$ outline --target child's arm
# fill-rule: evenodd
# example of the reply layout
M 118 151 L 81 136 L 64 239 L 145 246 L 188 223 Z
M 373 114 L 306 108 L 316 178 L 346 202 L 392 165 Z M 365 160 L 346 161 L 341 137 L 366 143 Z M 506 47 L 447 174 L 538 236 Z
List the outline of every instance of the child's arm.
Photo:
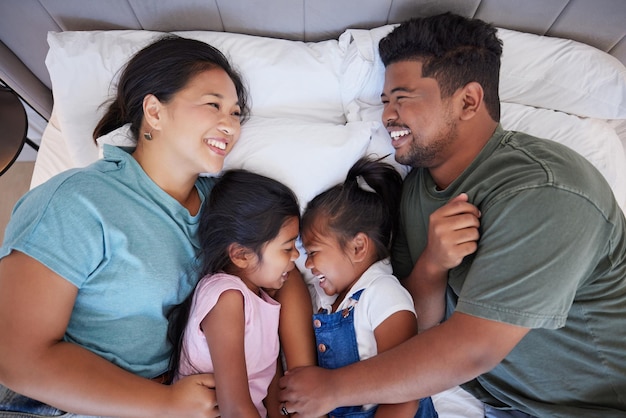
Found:
M 259 414 L 250 396 L 245 356 L 244 339 L 245 320 L 243 295 L 237 290 L 226 290 L 220 296 L 217 303 L 201 322 L 201 327 L 206 338 L 214 367 L 214 374 L 216 385 L 216 392 L 221 418 L 259 417 Z
M 460 264 L 465 256 L 476 251 L 479 234 L 478 230 L 480 213 L 477 207 L 468 202 L 468 196 L 464 193 L 451 200 L 432 214 L 429 219 L 428 244 L 417 261 L 411 273 L 402 283 L 412 295 L 418 320 L 418 333 L 439 324 L 443 320 L 445 313 L 445 296 L 447 285 L 448 271 Z
M 280 289 L 274 295 L 275 299 L 281 304 L 279 334 L 282 351 L 285 357 L 287 370 L 300 366 L 317 365 L 315 338 L 312 323 L 312 303 L 309 291 L 300 272 L 295 268 L 290 271 L 288 279 Z
M 390 316 L 377 327 L 374 331 L 374 335 L 376 340 L 378 353 L 383 352 L 407 340 L 416 334 L 416 316 L 410 311 L 403 310 L 395 313 Z M 420 402 L 416 400 L 400 404 L 380 404 L 375 415 L 376 418 L 400 418 L 405 417 L 410 418 L 414 417 Z

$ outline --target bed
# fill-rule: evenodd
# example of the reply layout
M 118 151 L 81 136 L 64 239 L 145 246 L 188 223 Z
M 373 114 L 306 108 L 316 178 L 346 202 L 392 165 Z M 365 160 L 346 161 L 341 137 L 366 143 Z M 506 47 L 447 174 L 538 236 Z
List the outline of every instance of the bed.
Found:
M 35 12 L 35 31 L 45 38 L 46 45 L 40 60 L 21 58 L 21 65 L 2 65 L 0 76 L 47 119 L 30 187 L 34 187 L 67 168 L 84 166 L 100 158 L 100 147 L 91 140 L 91 132 L 104 110 L 101 105 L 110 95 L 120 68 L 130 55 L 166 31 L 211 43 L 227 55 L 243 75 L 251 93 L 251 116 L 242 129 L 241 140 L 226 160 L 226 168 L 243 167 L 281 180 L 295 191 L 302 206 L 319 192 L 342 180 L 351 164 L 364 154 L 385 157 L 405 176 L 407 168 L 395 163 L 387 131 L 382 127 L 380 95 L 384 70 L 377 53 L 377 43 L 395 24 L 409 17 L 449 11 L 494 22 L 504 43 L 500 86 L 503 128 L 527 132 L 565 144 L 586 157 L 606 177 L 622 209 L 626 211 L 626 45 L 626 5 L 620 0 L 591 1 L 515 2 L 509 0 L 471 1 L 296 1 L 286 0 L 262 2 L 228 1 L 184 1 L 171 4 L 154 0 L 116 1 L 122 12 L 105 11 L 104 7 L 69 0 L 50 5 L 34 1 L 0 5 L 1 40 L 0 51 L 12 45 L 14 56 L 27 55 L 24 45 L 6 37 L 9 30 L 20 31 L 18 19 L 7 19 L 6 11 L 18 17 Z M 481 407 L 458 387 L 434 397 L 441 418 L 483 416 Z M 125 145 L 129 139 L 124 127 L 98 140 L 102 143 Z M 315 304 L 325 296 L 310 282 L 311 295 Z M 42 13 L 66 24 L 53 29 Z M 46 88 L 51 89 L 53 101 L 46 100 Z M 42 38 L 30 43 L 41 46 Z M 600 36 L 594 30 L 603 27 Z

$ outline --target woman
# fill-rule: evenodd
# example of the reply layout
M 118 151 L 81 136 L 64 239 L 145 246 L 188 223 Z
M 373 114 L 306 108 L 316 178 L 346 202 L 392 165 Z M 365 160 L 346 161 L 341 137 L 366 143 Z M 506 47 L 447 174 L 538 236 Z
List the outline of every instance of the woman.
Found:
M 128 63 L 120 78 L 117 95 L 93 133 L 95 139 L 128 123 L 138 145 L 132 150 L 104 145 L 104 158 L 85 169 L 74 169 L 57 176 L 32 191 L 17 204 L 6 231 L 0 257 L 0 384 L 29 398 L 23 398 L 5 389 L 5 409 L 14 410 L 15 403 L 27 405 L 18 408 L 55 415 L 56 408 L 78 414 L 117 416 L 218 416 L 212 375 L 189 376 L 170 386 L 158 384 L 166 373 L 171 348 L 166 342 L 167 312 L 186 297 L 196 283 L 195 258 L 198 246 L 196 234 L 201 205 L 211 191 L 214 179 L 197 176 L 201 173 L 219 173 L 225 157 L 239 138 L 241 121 L 247 113 L 246 93 L 240 78 L 220 52 L 203 42 L 167 36 L 140 50 Z M 287 336 L 299 326 L 306 330 L 309 322 L 306 312 L 297 312 L 281 333 L 290 348 L 286 355 L 299 352 L 292 365 L 314 361 Z M 308 293 L 301 280 L 293 280 L 280 291 L 290 302 L 285 304 L 285 316 L 296 301 L 308 301 Z M 308 334 L 301 331 L 295 341 L 307 340 Z

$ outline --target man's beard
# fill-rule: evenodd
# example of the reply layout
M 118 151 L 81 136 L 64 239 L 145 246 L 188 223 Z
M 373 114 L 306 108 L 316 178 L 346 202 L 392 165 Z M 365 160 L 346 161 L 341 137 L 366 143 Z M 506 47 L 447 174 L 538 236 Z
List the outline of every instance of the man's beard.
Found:
M 448 149 L 451 144 L 455 142 L 456 136 L 456 123 L 449 122 L 444 126 L 448 129 L 444 132 L 440 132 L 436 140 L 429 144 L 425 145 L 419 145 L 419 138 L 413 137 L 413 141 L 408 145 L 409 149 L 404 154 L 400 155 L 396 152 L 395 158 L 398 163 L 416 168 L 422 167 L 427 168 L 431 167 L 439 161 L 444 151 Z

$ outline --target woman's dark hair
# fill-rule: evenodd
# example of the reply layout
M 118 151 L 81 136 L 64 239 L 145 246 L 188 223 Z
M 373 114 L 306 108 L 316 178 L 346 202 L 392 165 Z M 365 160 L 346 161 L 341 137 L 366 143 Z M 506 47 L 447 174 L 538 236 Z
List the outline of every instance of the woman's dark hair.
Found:
M 229 255 L 229 245 L 236 243 L 251 250 L 262 260 L 262 250 L 267 243 L 278 236 L 281 228 L 286 221 L 293 217 L 300 218 L 300 210 L 297 198 L 291 189 L 276 180 L 244 170 L 226 170 L 216 183 L 202 209 L 199 228 L 199 238 L 200 248 L 198 256 L 201 266 L 198 278 L 225 270 L 231 263 Z M 174 308 L 168 315 L 169 323 L 168 338 L 173 347 L 173 352 L 170 363 L 170 370 L 175 373 L 179 365 L 184 330 L 188 320 L 193 296 L 193 291 L 184 302 Z
M 243 119 L 248 114 L 247 93 L 241 77 L 219 50 L 204 42 L 172 35 L 167 35 L 138 51 L 125 66 L 117 84 L 117 92 L 103 117 L 99 122 L 93 132 L 94 140 L 128 123 L 133 136 L 137 139 L 143 117 L 143 100 L 146 95 L 152 94 L 164 103 L 170 101 L 174 94 L 183 89 L 194 76 L 203 71 L 218 67 L 223 69 L 234 82 Z
M 395 62 L 411 60 L 423 62 L 422 76 L 435 78 L 440 86 L 442 97 L 449 97 L 458 89 L 463 87 L 470 82 L 478 82 L 484 89 L 484 102 L 491 117 L 497 123 L 500 119 L 500 105 L 498 89 L 499 85 L 500 59 L 502 52 L 502 42 L 497 37 L 497 29 L 492 25 L 478 19 L 470 19 L 450 13 L 411 19 L 401 24 L 379 42 L 379 50 L 381 59 L 385 67 Z
M 389 256 L 392 238 L 396 232 L 402 185 L 402 177 L 391 165 L 383 162 L 379 159 L 375 160 L 363 157 L 351 167 L 343 184 L 337 185 L 316 196 L 307 206 L 302 218 L 302 231 L 307 231 L 317 227 L 316 233 L 323 234 L 329 232 L 336 235 L 342 248 L 351 239 L 361 232 L 366 234 L 374 241 L 378 259 L 383 259 Z

